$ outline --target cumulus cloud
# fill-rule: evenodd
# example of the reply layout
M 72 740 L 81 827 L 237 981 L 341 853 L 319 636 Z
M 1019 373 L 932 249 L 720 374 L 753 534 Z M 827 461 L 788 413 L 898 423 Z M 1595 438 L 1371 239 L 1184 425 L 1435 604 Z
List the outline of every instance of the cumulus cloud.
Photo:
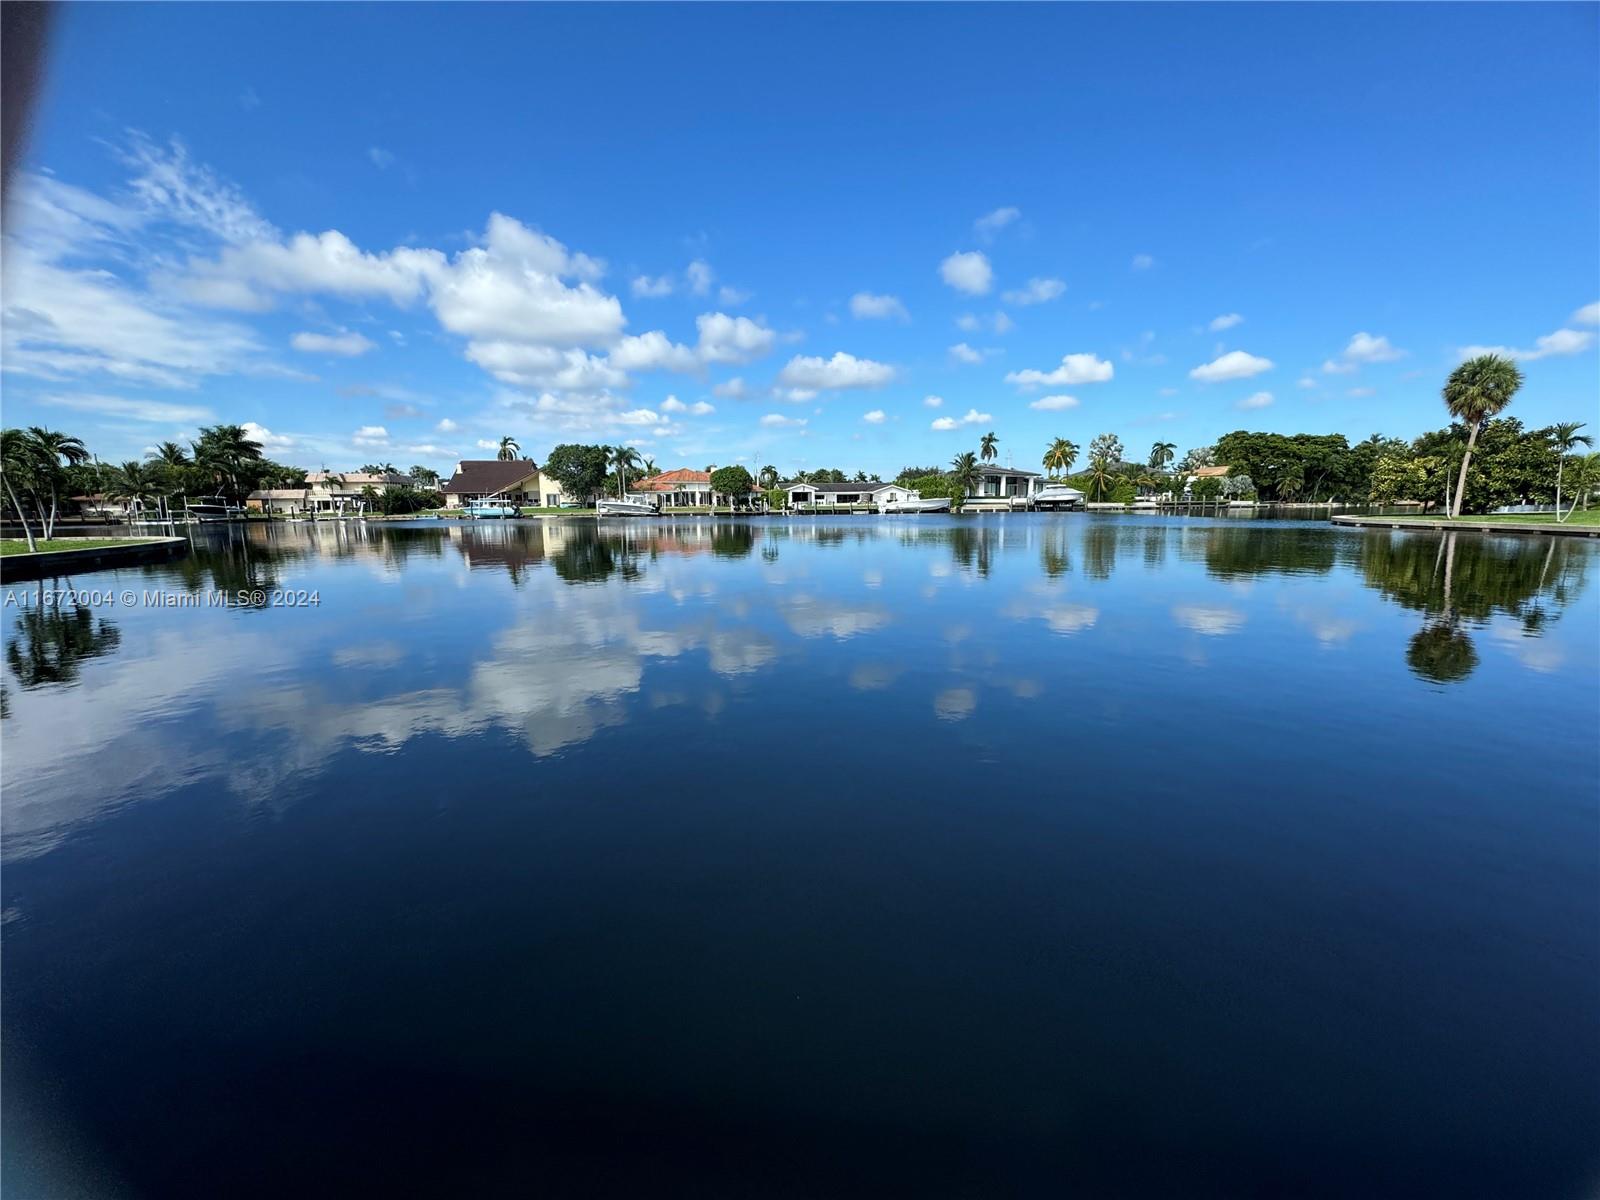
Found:
M 705 415 L 715 411 L 713 406 L 702 400 L 689 405 L 679 399 L 674 395 L 670 395 L 659 407 L 662 412 L 677 414 Z
M 885 422 L 886 418 L 886 413 L 880 409 L 876 409 L 866 412 L 863 416 L 863 421 L 870 424 L 881 424 Z
M 675 283 L 671 275 L 663 275 L 656 277 L 642 275 L 634 277 L 629 285 L 634 298 L 658 298 L 670 295 L 674 291 Z
M 1573 324 L 1600 325 L 1600 302 L 1595 302 L 1584 306 L 1575 312 L 1571 318 Z
M 982 252 L 954 252 L 940 263 L 940 275 L 947 285 L 959 291 L 973 295 L 983 295 L 991 290 L 993 279 L 993 270 L 988 258 Z
M 690 292 L 697 296 L 707 295 L 715 279 L 715 273 L 709 264 L 703 260 L 697 259 L 689 264 L 685 271 L 685 275 Z
M 1071 395 L 1063 394 L 1042 397 L 1031 402 L 1029 408 L 1042 411 L 1058 411 L 1079 407 L 1079 400 Z
M 975 349 L 966 343 L 962 342 L 951 346 L 948 352 L 953 361 L 966 364 L 974 364 L 982 362 L 985 356 L 983 352 Z
M 700 315 L 696 321 L 699 337 L 697 352 L 702 362 L 711 363 L 739 364 L 751 362 L 769 353 L 776 339 L 774 331 L 749 318 L 714 312 Z
M 1239 401 L 1235 407 L 1242 410 L 1252 410 L 1266 408 L 1274 403 L 1274 397 L 1270 392 L 1259 391 Z
M 359 428 L 352 437 L 352 441 L 359 446 L 382 446 L 388 443 L 389 434 L 386 428 L 380 425 L 366 425 Z
M 467 346 L 466 357 L 502 382 L 531 389 L 546 388 L 595 389 L 621 386 L 627 382 L 626 373 L 603 356 L 593 355 L 577 348 L 561 348 L 510 341 L 472 341 Z
M 767 428 L 792 428 L 805 426 L 808 421 L 804 418 L 791 417 L 778 413 L 770 413 L 763 416 L 760 420 L 760 425 Z
M 852 315 L 858 319 L 897 319 L 903 322 L 909 320 L 909 315 L 904 305 L 899 298 L 893 295 L 858 292 L 851 297 L 850 308 Z
M 1114 370 L 1113 364 L 1090 353 L 1072 353 L 1064 356 L 1059 366 L 1048 372 L 1030 369 L 1008 373 L 1005 377 L 1006 382 L 1025 388 L 1040 386 L 1066 386 L 1107 381 L 1113 378 Z
M 924 397 L 923 404 L 928 407 L 933 408 L 938 408 L 942 406 L 944 402 L 942 397 L 935 395 L 928 395 Z
M 1494 354 L 1526 361 L 1531 361 L 1554 356 L 1566 356 L 1583 352 L 1595 343 L 1595 336 L 1593 332 L 1567 329 L 1560 329 L 1550 334 L 1537 338 L 1533 349 L 1523 349 L 1501 346 L 1470 345 L 1459 348 L 1459 356 L 1463 360 L 1485 354 Z
M 1188 376 L 1201 382 L 1212 383 L 1248 378 L 1274 368 L 1274 363 L 1269 359 L 1236 350 L 1222 355 L 1211 362 L 1192 369 Z
M 1017 221 L 1021 216 L 1020 209 L 1013 206 L 1005 206 L 994 210 L 977 219 L 974 223 L 974 228 L 977 235 L 985 240 L 990 240 L 1003 229 Z
M 297 332 L 289 339 L 293 348 L 306 353 L 324 353 L 347 357 L 360 356 L 375 348 L 376 344 L 357 332 L 342 329 L 336 334 L 326 334 L 311 332 Z
M 867 359 L 859 359 L 845 352 L 836 352 L 830 360 L 812 356 L 794 356 L 779 373 L 778 382 L 787 386 L 817 390 L 836 390 L 856 388 L 876 388 L 892 382 L 896 370 L 890 365 Z
M 459 430 L 459 425 L 455 421 L 448 418 L 444 418 L 439 421 L 436 427 L 437 431 L 443 433 L 450 433 Z
M 1359 364 L 1390 362 L 1405 356 L 1405 351 L 1393 347 L 1387 337 L 1371 335 L 1365 332 L 1357 332 L 1351 339 L 1341 356 L 1347 362 Z
M 989 423 L 993 419 L 991 414 L 978 412 L 975 408 L 970 408 L 966 414 L 959 418 L 944 417 L 935 419 L 931 424 L 930 428 L 936 431 L 951 431 L 961 427 Z
M 1208 327 L 1212 332 L 1221 332 L 1243 323 L 1244 319 L 1239 313 L 1229 313 L 1212 318 Z
M 738 399 L 747 399 L 752 394 L 745 380 L 741 377 L 733 377 L 722 383 L 716 385 L 712 388 L 713 394 L 723 398 Z
M 1029 306 L 1048 302 L 1057 298 L 1065 292 L 1066 288 L 1064 281 L 1056 278 L 1034 277 L 1022 288 L 1005 292 L 1002 298 L 1008 303 L 1018 306 Z
M 291 449 L 297 445 L 298 439 L 292 435 L 276 433 L 268 428 L 254 422 L 246 421 L 242 426 L 248 439 L 257 442 L 267 451 L 281 451 Z

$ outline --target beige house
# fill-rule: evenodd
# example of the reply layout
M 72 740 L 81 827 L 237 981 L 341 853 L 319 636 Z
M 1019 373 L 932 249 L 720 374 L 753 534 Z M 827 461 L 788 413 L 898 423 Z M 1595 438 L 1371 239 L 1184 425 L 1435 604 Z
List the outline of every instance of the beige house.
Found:
M 301 488 L 261 489 L 250 493 L 246 501 L 246 508 L 276 513 L 356 512 L 365 504 L 364 493 L 368 487 L 380 495 L 391 487 L 417 486 L 413 477 L 396 472 L 371 473 L 354 471 L 341 473 L 317 471 L 307 473 L 305 486 Z
M 466 507 L 481 502 L 549 507 L 558 507 L 567 501 L 566 495 L 558 482 L 542 473 L 531 459 L 511 460 L 464 460 L 457 463 L 454 472 L 442 488 L 448 508 Z

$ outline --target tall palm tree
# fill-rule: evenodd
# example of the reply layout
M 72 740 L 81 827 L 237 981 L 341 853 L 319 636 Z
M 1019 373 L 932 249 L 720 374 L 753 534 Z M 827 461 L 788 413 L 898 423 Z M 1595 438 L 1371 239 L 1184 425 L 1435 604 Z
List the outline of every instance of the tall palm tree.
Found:
M 1304 479 L 1298 468 L 1293 468 L 1278 480 L 1276 490 L 1278 498 L 1282 500 L 1291 501 L 1298 495 L 1304 484 Z
M 520 455 L 521 449 L 519 444 L 514 437 L 508 435 L 501 438 L 497 455 L 498 461 L 513 461 Z
M 642 467 L 644 477 L 652 477 L 660 473 L 653 458 L 649 457 L 644 457 Z
M 179 468 L 191 465 L 189 455 L 179 443 L 172 441 L 163 441 L 148 456 L 149 462 L 171 468 Z
M 1157 476 L 1148 471 L 1139 474 L 1133 481 L 1136 487 L 1143 490 L 1154 491 L 1162 486 L 1165 476 Z
M 1103 501 L 1108 493 L 1114 490 L 1116 484 L 1124 481 L 1126 477 L 1114 470 L 1115 464 L 1104 458 L 1096 458 L 1091 461 L 1089 473 L 1090 487 L 1098 501 Z
M 1574 498 L 1572 508 L 1567 517 L 1579 507 L 1587 508 L 1591 491 L 1600 484 L 1600 452 L 1591 452 L 1574 458 L 1573 464 L 1574 472 L 1571 482 L 1574 490 Z
M 1564 519 L 1561 515 L 1561 502 L 1563 475 L 1566 457 L 1580 446 L 1593 447 L 1593 438 L 1587 435 L 1581 435 L 1578 431 L 1584 427 L 1584 423 L 1562 422 L 1555 425 L 1552 431 L 1552 442 L 1558 456 L 1558 473 L 1556 485 L 1555 508 L 1558 523 L 1563 523 Z
M 48 485 L 50 500 L 48 518 L 41 510 L 41 519 L 47 541 L 52 535 L 57 513 L 60 487 L 65 478 L 63 467 L 78 465 L 88 460 L 90 455 L 80 438 L 34 425 L 28 431 L 28 436 L 35 444 L 44 482 Z
M 3 478 L 5 493 L 23 528 L 25 539 L 30 552 L 37 551 L 37 543 L 20 495 L 33 491 L 40 473 L 39 446 L 21 429 L 6 429 L 0 432 L 0 478 Z
M 108 479 L 107 492 L 111 498 L 135 501 L 142 501 L 158 493 L 162 473 L 158 465 L 131 460 L 113 468 Z
M 618 446 L 611 448 L 609 455 L 611 465 L 616 469 L 619 489 L 619 499 L 625 498 L 625 492 L 627 473 L 639 464 L 640 458 L 638 451 L 632 447 Z
M 959 489 L 962 499 L 972 494 L 978 484 L 980 477 L 980 469 L 975 455 L 970 451 L 959 454 L 952 460 L 950 476 L 951 482 Z
M 997 457 L 997 447 L 999 439 L 995 433 L 991 431 L 985 434 L 980 440 L 980 453 L 984 462 L 989 462 Z
M 1157 441 L 1152 447 L 1149 462 L 1150 466 L 1158 470 L 1162 469 L 1175 458 L 1176 447 L 1174 443 Z
M 1494 354 L 1484 354 L 1462 363 L 1450 375 L 1442 390 L 1442 398 L 1452 418 L 1462 421 L 1468 429 L 1468 441 L 1462 461 L 1451 516 L 1460 516 L 1471 458 L 1477 437 L 1484 423 L 1507 407 L 1524 380 L 1520 369 L 1512 359 Z
M 762 487 L 769 490 L 776 487 L 780 480 L 777 469 L 772 465 L 764 465 L 758 473 L 758 479 Z
M 219 485 L 225 480 L 229 485 L 229 490 L 237 500 L 239 491 L 239 476 L 245 465 L 262 461 L 262 444 L 253 440 L 241 425 L 219 425 L 200 428 L 200 436 L 192 445 L 194 464 Z
M 1076 444 L 1065 438 L 1057 437 L 1053 441 L 1043 457 L 1042 464 L 1054 475 L 1058 473 L 1069 473 L 1079 451 Z

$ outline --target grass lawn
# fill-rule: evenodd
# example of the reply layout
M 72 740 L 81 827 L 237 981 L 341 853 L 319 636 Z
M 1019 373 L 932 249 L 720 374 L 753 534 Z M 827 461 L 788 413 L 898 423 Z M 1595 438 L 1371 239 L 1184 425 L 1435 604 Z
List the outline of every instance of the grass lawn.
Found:
M 153 540 L 148 538 L 73 538 L 37 539 L 38 553 L 67 550 L 78 550 L 145 542 Z M 0 557 L 30 553 L 25 539 L 0 539 Z
M 1554 524 L 1558 523 L 1554 514 L 1487 514 L 1463 516 L 1452 520 L 1461 522 L 1507 524 Z M 1563 524 L 1574 526 L 1600 526 L 1600 508 L 1574 512 Z

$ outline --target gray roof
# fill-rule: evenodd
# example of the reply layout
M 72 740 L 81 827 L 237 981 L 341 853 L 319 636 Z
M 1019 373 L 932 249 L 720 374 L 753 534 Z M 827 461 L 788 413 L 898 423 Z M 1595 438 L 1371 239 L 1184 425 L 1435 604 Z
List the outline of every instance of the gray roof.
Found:
M 1015 476 L 1035 477 L 1041 473 L 1018 468 L 1001 466 L 997 463 L 985 463 L 979 462 L 978 467 L 981 474 L 995 474 Z
M 880 481 L 867 481 L 863 482 L 829 483 L 792 483 L 785 485 L 785 490 L 793 490 L 803 488 L 820 493 L 857 493 L 878 491 L 897 485 Z

